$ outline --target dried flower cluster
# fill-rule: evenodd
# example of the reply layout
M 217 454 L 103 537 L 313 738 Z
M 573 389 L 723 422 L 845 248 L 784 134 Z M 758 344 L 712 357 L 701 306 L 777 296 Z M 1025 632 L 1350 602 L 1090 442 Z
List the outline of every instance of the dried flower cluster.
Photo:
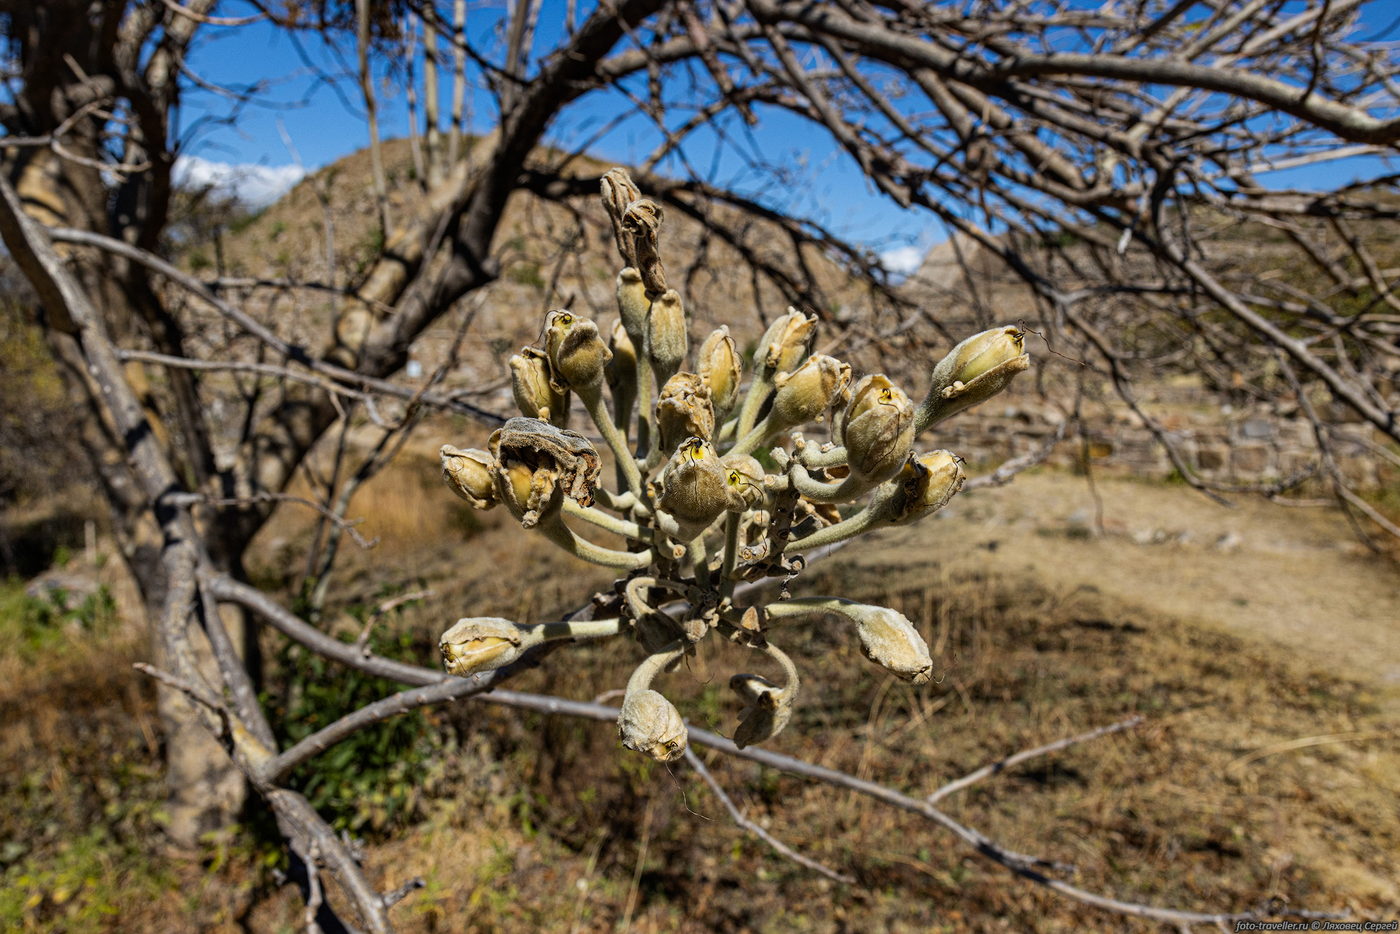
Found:
M 781 684 L 751 673 L 735 674 L 729 683 L 743 704 L 734 738 L 740 747 L 776 736 L 790 720 L 800 683 L 794 662 L 770 640 L 772 623 L 799 616 L 836 615 L 852 623 L 866 658 L 916 685 L 929 679 L 932 664 L 927 646 L 907 618 L 890 609 L 831 597 L 788 598 L 786 582 L 778 602 L 744 605 L 735 598 L 738 582 L 793 575 L 802 568 L 803 554 L 879 527 L 912 523 L 944 506 L 964 483 L 960 458 L 948 451 L 915 451 L 916 437 L 948 417 L 996 394 L 1029 365 L 1021 331 L 1011 326 L 988 330 L 964 340 L 933 368 L 930 387 L 919 405 L 881 373 L 854 381 L 848 364 L 812 350 L 818 319 L 791 309 L 772 323 L 759 342 L 743 389 L 744 361 L 725 326 L 707 336 L 686 369 L 690 341 L 682 299 L 666 282 L 658 238 L 664 213 L 618 168 L 602 178 L 602 195 L 625 266 L 616 279 L 619 318 L 605 341 L 596 323 L 564 309 L 547 314 L 541 347 L 527 347 L 509 360 L 515 399 L 522 413 L 491 435 L 487 451 L 442 446 L 442 466 L 447 485 L 479 510 L 501 503 L 521 522 L 582 559 L 623 571 L 612 596 L 596 601 L 595 619 L 528 626 L 490 617 L 461 619 L 442 636 L 441 649 L 448 672 L 465 676 L 504 667 L 546 640 L 630 635 L 649 653 L 628 681 L 618 724 L 623 745 L 665 762 L 683 754 L 688 736 L 680 713 L 652 684 L 712 632 L 768 656 L 782 672 Z M 592 441 L 567 427 L 575 394 L 614 457 L 615 489 L 601 484 L 602 461 Z M 838 443 L 810 444 L 795 429 L 830 416 Z M 600 546 L 577 534 L 587 524 L 624 537 L 625 551 Z M 754 454 L 762 452 L 775 467 L 768 471 Z

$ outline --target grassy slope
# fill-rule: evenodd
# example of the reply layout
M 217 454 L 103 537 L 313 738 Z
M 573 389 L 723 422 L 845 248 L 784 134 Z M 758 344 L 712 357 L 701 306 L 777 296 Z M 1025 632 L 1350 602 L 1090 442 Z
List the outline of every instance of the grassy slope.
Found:
M 1242 908 L 1277 897 L 1293 905 L 1386 917 L 1400 906 L 1386 854 L 1400 846 L 1395 745 L 1373 734 L 1386 728 L 1391 695 L 1256 640 L 1225 634 L 1006 560 L 934 562 L 969 535 L 954 521 L 929 526 L 930 540 L 893 540 L 809 573 L 799 592 L 829 590 L 892 604 L 913 618 L 933 646 L 944 677 L 924 688 L 909 688 L 866 664 L 840 630 L 824 625 L 783 635 L 805 675 L 798 718 L 773 747 L 918 793 L 1009 752 L 1143 712 L 1144 727 L 1014 769 L 947 801 L 949 811 L 1015 848 L 1077 865 L 1076 883 L 1118 896 L 1200 908 Z M 370 848 L 371 867 L 387 886 L 418 873 L 430 883 L 396 914 L 405 930 L 611 930 L 630 918 L 631 930 L 1076 930 L 1122 926 L 1013 879 L 927 824 L 852 796 L 744 763 L 712 762 L 715 772 L 750 814 L 799 850 L 856 876 L 857 886 L 835 886 L 775 856 L 735 828 L 702 784 L 684 768 L 664 769 L 620 749 L 606 725 L 527 716 L 471 704 L 428 721 L 449 743 L 416 819 L 389 826 Z M 10 811 L 5 835 L 31 847 L 5 870 L 0 927 L 27 923 L 34 929 L 185 930 L 190 918 L 272 932 L 300 924 L 294 891 L 269 888 L 259 851 L 240 841 L 202 866 L 161 855 L 151 831 L 159 819 L 150 697 L 125 667 L 140 651 L 130 639 L 72 640 L 46 666 L 12 670 L 5 690 L 4 795 L 26 805 Z M 472 534 L 425 488 L 418 522 L 379 551 L 351 557 L 345 589 L 427 582 L 439 595 L 402 618 L 413 658 L 430 660 L 432 635 L 472 598 L 472 612 L 544 617 L 580 599 L 602 580 L 583 580 L 494 513 Z M 591 699 L 621 686 L 637 651 L 612 643 L 553 658 L 520 686 Z M 749 661 L 728 648 L 706 653 L 695 671 L 671 676 L 666 688 L 697 723 L 729 732 L 737 710 L 724 681 Z M 1066 552 L 1066 560 L 1094 562 L 1126 548 L 1112 537 L 1085 553 Z M 1338 584 L 1373 573 L 1365 559 L 1341 557 Z M 529 568 L 531 587 L 493 572 L 505 561 Z M 1241 556 L 1221 551 L 1199 557 L 1227 569 Z M 1035 478 L 1041 495 L 1074 479 Z M 410 488 L 417 471 L 406 467 L 394 488 Z M 1309 556 L 1277 555 L 1275 572 Z M 1295 749 L 1285 744 L 1307 736 L 1330 738 Z M 1170 502 L 1188 491 L 1154 488 Z M 353 634 L 353 619 L 328 623 Z

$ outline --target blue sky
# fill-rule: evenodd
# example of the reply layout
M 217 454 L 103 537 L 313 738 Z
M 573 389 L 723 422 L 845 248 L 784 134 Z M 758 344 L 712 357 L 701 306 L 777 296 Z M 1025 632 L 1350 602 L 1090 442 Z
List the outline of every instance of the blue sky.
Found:
M 368 142 L 358 90 L 351 79 L 354 47 L 348 42 L 338 51 L 310 31 L 295 38 L 262 22 L 238 27 L 202 29 L 188 65 L 203 79 L 232 88 L 258 88 L 256 104 L 244 106 L 229 120 L 229 98 L 197 89 L 187 95 L 179 131 L 186 148 L 182 176 L 201 183 L 230 177 L 240 194 L 252 202 L 269 202 L 307 172 L 364 147 Z M 686 175 L 691 169 L 832 226 L 836 232 L 885 254 L 897 266 L 913 265 L 924 250 L 946 236 L 939 224 L 924 212 L 905 212 L 879 194 L 828 138 L 786 112 L 769 109 L 751 138 L 734 117 L 695 136 L 696 165 L 662 162 L 660 171 Z M 621 95 L 590 94 L 575 105 L 568 121 L 553 128 L 551 143 L 579 145 L 631 108 Z M 588 148 L 598 157 L 629 165 L 644 160 L 657 140 L 648 120 L 633 112 Z M 1263 180 L 1281 187 L 1329 187 L 1386 171 L 1376 158 L 1358 158 L 1316 167 L 1266 174 Z M 382 135 L 392 137 L 407 135 L 409 118 L 401 81 L 385 82 L 403 64 L 385 59 L 378 66 Z M 1400 32 L 1400 7 L 1386 0 L 1375 0 L 1364 9 L 1362 35 L 1393 40 Z M 502 15 L 501 4 L 483 5 L 469 2 L 468 33 L 474 43 L 489 43 Z M 770 164 L 795 167 L 791 185 L 745 170 L 741 150 L 758 150 Z M 469 130 L 489 130 L 495 115 L 490 94 L 477 90 L 469 99 Z M 564 0 L 544 0 L 540 43 L 548 47 L 562 28 Z M 221 16 L 247 15 L 252 9 L 238 0 L 220 4 Z M 340 81 L 328 82 L 314 74 L 317 69 L 343 75 Z

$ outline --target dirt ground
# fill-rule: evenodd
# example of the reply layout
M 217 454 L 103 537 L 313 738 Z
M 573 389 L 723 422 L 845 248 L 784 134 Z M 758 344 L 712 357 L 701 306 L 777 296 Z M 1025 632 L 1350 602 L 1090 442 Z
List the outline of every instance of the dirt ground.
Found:
M 1335 510 L 1286 508 L 1252 497 L 1235 497 L 1227 508 L 1185 487 L 1098 477 L 1095 491 L 1084 479 L 1049 472 L 1021 476 L 1006 487 L 970 491 L 956 499 L 931 522 L 882 534 L 872 545 L 843 556 L 843 561 L 870 568 L 926 563 L 933 548 L 936 562 L 952 572 L 986 566 L 990 553 L 1000 574 L 1023 572 L 1061 593 L 1098 592 L 1198 625 L 1294 650 L 1311 668 L 1387 688 L 1390 709 L 1400 710 L 1400 570 L 1393 561 L 1370 554 Z

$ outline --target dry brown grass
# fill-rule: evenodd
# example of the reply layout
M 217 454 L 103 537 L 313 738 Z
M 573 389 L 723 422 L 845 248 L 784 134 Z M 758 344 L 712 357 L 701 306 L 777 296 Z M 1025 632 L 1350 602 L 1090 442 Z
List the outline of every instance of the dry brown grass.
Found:
M 1322 672 L 1284 650 L 1181 622 L 1116 596 L 1031 577 L 1015 566 L 939 567 L 913 553 L 878 573 L 852 558 L 811 572 L 799 585 L 803 593 L 828 590 L 894 605 L 916 622 L 934 648 L 943 677 L 920 689 L 895 681 L 861 659 L 847 633 L 825 623 L 778 636 L 805 674 L 797 719 L 772 747 L 919 794 L 1007 753 L 1140 713 L 1145 726 L 1012 769 L 946 801 L 949 812 L 1014 848 L 1077 865 L 1076 884 L 1123 898 L 1201 909 L 1248 909 L 1275 897 L 1293 906 L 1387 917 L 1400 910 L 1390 857 L 1400 846 L 1400 762 L 1381 690 Z M 449 791 L 430 804 L 430 817 L 370 846 L 371 871 L 387 886 L 419 873 L 429 884 L 395 912 L 404 931 L 1146 930 L 1154 927 L 1090 911 L 1012 877 L 933 827 L 853 795 L 752 765 L 706 755 L 713 771 L 742 805 L 785 842 L 858 878 L 856 886 L 836 886 L 775 855 L 737 829 L 692 772 L 661 767 L 619 748 L 608 726 L 469 703 L 440 717 L 453 761 Z M 438 491 L 415 487 L 423 465 L 408 463 L 367 487 L 355 510 L 380 515 L 390 502 L 403 509 L 374 532 L 395 546 L 348 554 L 336 609 L 392 586 L 427 582 L 438 595 L 402 619 L 426 662 L 437 630 L 470 607 L 472 611 L 538 620 L 576 602 L 607 581 L 573 562 L 564 564 L 493 512 L 481 528 L 461 528 Z M 7 835 L 36 835 L 35 822 L 50 821 L 58 838 L 99 821 L 111 800 L 155 799 L 157 749 L 142 744 L 140 724 L 150 722 L 150 698 L 125 671 L 128 649 L 76 644 L 65 663 L 74 677 L 39 695 L 9 695 L 3 751 L 30 779 L 7 772 L 7 795 L 39 775 L 73 772 L 9 817 Z M 295 891 L 271 888 L 245 845 L 211 866 L 170 859 L 146 847 L 124 848 L 97 874 L 116 893 L 110 929 L 178 931 L 198 920 L 214 930 L 280 931 L 301 923 Z M 554 655 L 518 686 L 588 699 L 621 686 L 639 650 L 615 642 Z M 738 710 L 724 682 L 750 662 L 737 648 L 707 649 L 691 671 L 669 676 L 664 687 L 696 724 L 729 733 Z M 114 786 L 104 771 L 120 760 L 148 778 Z M 72 929 L 56 911 L 35 930 Z M 119 789 L 108 798 L 78 794 L 83 787 Z M 67 703 L 76 696 L 87 709 L 75 719 Z M 133 852 L 149 862 L 133 877 Z

